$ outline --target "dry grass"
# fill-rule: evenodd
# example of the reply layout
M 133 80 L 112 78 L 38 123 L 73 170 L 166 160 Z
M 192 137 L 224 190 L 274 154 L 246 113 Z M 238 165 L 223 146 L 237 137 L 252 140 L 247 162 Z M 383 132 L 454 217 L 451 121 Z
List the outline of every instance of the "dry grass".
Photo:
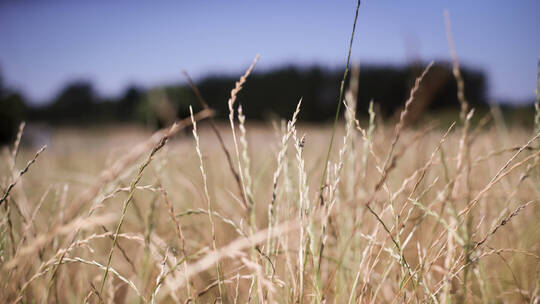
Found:
M 275 122 L 274 128 L 250 123 L 236 98 L 258 59 L 252 64 L 231 92 L 228 123 L 219 125 L 210 118 L 211 111 L 193 86 L 204 110 L 155 133 L 123 129 L 95 131 L 60 130 L 46 150 L 18 149 L 24 124 L 14 145 L 2 151 L 0 186 L 0 302 L 5 303 L 309 303 L 361 303 L 540 302 L 540 179 L 539 112 L 536 117 L 536 131 L 499 126 L 471 125 L 474 110 L 469 110 L 448 23 L 450 46 L 459 89 L 460 113 L 453 125 L 413 129 L 406 126 L 408 112 L 429 65 L 416 82 L 396 123 L 378 124 L 371 104 L 369 121 L 361 122 L 355 117 L 357 88 L 353 81 L 344 95 L 345 119 L 331 126 L 308 126 L 301 123 L 301 100 L 289 121 Z M 176 134 L 191 127 L 193 137 Z M 357 79 L 358 71 L 353 70 L 352 79 Z M 343 138 L 334 146 L 334 138 Z
M 479 130 L 465 124 L 416 131 L 397 123 L 397 127 L 354 120 L 353 88 L 346 96 L 346 119 L 335 135 L 344 138 L 333 151 L 322 194 L 318 191 L 330 128 L 297 125 L 300 106 L 291 121 L 274 130 L 251 123 L 239 112 L 239 132 L 233 160 L 242 176 L 239 188 L 221 146 L 211 128 L 201 121 L 194 138 L 180 135 L 165 143 L 171 132 L 164 131 L 152 136 L 134 130 L 126 140 L 126 130 L 95 132 L 94 154 L 85 150 L 89 136 L 74 136 L 73 130 L 61 131 L 44 152 L 5 150 L 2 181 L 1 261 L 2 302 L 189 302 L 259 303 L 456 302 L 531 302 L 539 301 L 540 230 L 538 201 L 540 188 L 538 137 L 529 130 L 490 127 Z M 223 125 L 217 125 L 227 150 L 236 145 L 231 131 Z M 69 145 L 69 153 L 57 149 Z

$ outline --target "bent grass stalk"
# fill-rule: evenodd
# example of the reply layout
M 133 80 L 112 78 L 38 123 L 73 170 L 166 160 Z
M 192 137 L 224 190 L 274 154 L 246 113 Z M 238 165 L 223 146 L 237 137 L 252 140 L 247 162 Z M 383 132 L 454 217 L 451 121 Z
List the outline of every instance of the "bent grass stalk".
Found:
M 13 188 L 21 178 L 29 169 L 32 164 L 34 164 L 38 157 L 38 156 L 48 147 L 44 146 L 36 152 L 34 156 L 27 164 L 24 169 L 21 170 L 18 174 L 8 186 L 4 194 L 0 199 L 0 207 L 4 201 L 6 201 L 10 193 Z

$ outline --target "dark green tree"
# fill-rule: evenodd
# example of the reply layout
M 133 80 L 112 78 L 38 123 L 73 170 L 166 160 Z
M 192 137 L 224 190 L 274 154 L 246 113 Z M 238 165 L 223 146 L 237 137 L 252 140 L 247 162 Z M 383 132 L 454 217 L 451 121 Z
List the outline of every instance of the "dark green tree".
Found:
M 14 140 L 20 123 L 24 120 L 27 110 L 25 100 L 23 95 L 15 91 L 5 87 L 1 72 L 0 70 L 0 144 L 9 144 Z
M 122 96 L 117 102 L 116 109 L 116 120 L 121 122 L 125 122 L 132 121 L 136 120 L 136 111 L 138 104 L 142 102 L 144 97 L 144 90 L 136 86 L 131 85 L 127 88 Z
M 49 122 L 54 124 L 79 123 L 86 124 L 100 120 L 100 110 L 97 104 L 97 97 L 91 83 L 86 81 L 78 81 L 69 84 L 63 89 L 49 106 L 44 109 L 44 116 Z

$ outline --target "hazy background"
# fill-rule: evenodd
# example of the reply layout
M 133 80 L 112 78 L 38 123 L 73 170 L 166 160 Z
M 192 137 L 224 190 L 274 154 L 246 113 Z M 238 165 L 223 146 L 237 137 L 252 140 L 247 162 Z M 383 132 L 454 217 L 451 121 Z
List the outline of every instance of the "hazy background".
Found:
M 264 119 L 262 112 L 288 113 L 301 95 L 306 99 L 308 120 L 321 120 L 332 116 L 340 76 L 344 66 L 356 1 L 163 1 L 156 3 L 141 1 L 4 1 L 0 2 L 0 86 L 5 130 L 23 119 L 56 123 L 64 122 L 129 121 L 160 121 L 148 116 L 155 108 L 155 99 L 166 98 L 178 114 L 185 113 L 186 105 L 195 102 L 181 72 L 186 69 L 197 82 L 208 102 L 218 108 L 226 103 L 226 94 L 257 53 L 262 55 L 257 69 L 259 84 L 244 96 L 245 102 L 251 104 L 251 114 Z M 449 9 L 456 48 L 463 67 L 471 72 L 468 93 L 472 103 L 482 104 L 493 103 L 529 106 L 535 98 L 537 62 L 540 51 L 540 17 L 540 1 L 512 1 L 366 1 L 361 4 L 351 62 L 361 65 L 365 83 L 360 109 L 372 98 L 390 113 L 400 104 L 421 68 L 431 60 L 444 64 L 449 61 L 443 14 L 445 8 Z M 431 98 L 430 104 L 452 105 L 451 80 L 445 79 L 444 89 Z M 281 94 L 258 101 L 279 88 Z

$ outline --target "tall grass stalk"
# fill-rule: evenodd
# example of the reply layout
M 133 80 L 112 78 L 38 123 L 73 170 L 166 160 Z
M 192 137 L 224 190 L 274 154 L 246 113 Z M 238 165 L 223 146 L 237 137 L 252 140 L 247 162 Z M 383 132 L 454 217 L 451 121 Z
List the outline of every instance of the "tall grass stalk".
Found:
M 298 302 L 303 304 L 304 290 L 304 273 L 310 246 L 310 241 L 315 241 L 309 238 L 309 232 L 305 231 L 309 229 L 309 220 L 308 213 L 310 212 L 309 189 L 303 153 L 305 142 L 305 137 L 298 138 L 296 129 L 293 127 L 292 136 L 295 141 L 296 157 L 298 164 L 298 220 L 300 227 L 300 231 L 298 247 L 298 283 L 299 287 Z
M 211 199 L 209 194 L 208 187 L 207 176 L 205 170 L 202 153 L 201 153 L 199 136 L 197 132 L 197 125 L 193 115 L 193 111 L 190 105 L 190 113 L 192 121 L 193 127 L 193 136 L 196 143 L 195 147 L 199 159 L 200 165 L 200 170 L 203 180 L 204 191 L 205 199 L 207 203 L 207 209 L 209 220 L 211 227 L 212 247 L 215 252 L 217 249 L 216 240 L 215 225 L 213 219 L 213 215 Z M 218 283 L 219 295 L 219 301 L 222 302 L 224 301 L 224 292 L 221 280 L 222 274 L 221 266 L 219 261 L 217 261 L 216 266 L 216 270 Z M 186 281 L 190 278 L 186 273 Z
M 237 138 L 235 129 L 236 130 L 234 122 L 235 112 L 234 105 L 236 101 L 238 92 L 239 93 L 247 79 L 253 70 L 259 59 L 259 56 L 257 55 L 250 66 L 245 73 L 241 76 L 240 80 L 236 82 L 235 87 L 231 91 L 230 97 L 228 101 L 229 115 L 229 121 L 232 133 L 233 140 L 237 159 L 238 171 L 240 178 L 242 186 L 242 192 L 241 194 L 245 203 L 250 211 L 250 221 L 255 219 L 252 214 L 253 210 L 253 202 L 249 200 L 246 188 L 246 184 L 243 170 L 241 162 L 241 157 Z M 252 228 L 256 223 L 251 222 Z
M 124 201 L 119 222 L 117 225 L 114 235 L 113 243 L 109 252 L 106 265 L 104 274 L 102 279 L 101 284 L 99 291 L 100 298 L 104 297 L 103 296 L 103 289 L 105 285 L 109 271 L 113 253 L 116 246 L 117 241 L 120 230 L 124 221 L 125 215 L 129 206 L 130 202 L 132 201 L 135 190 L 136 187 L 142 177 L 143 173 L 146 168 L 150 163 L 155 155 L 166 143 L 172 131 L 176 128 L 176 124 L 174 124 L 166 135 L 162 137 L 158 144 L 153 147 L 152 150 L 146 159 L 139 168 L 135 176 L 130 185 L 130 188 L 127 199 Z
M 243 113 L 242 105 L 238 105 L 238 117 L 240 133 L 240 138 L 241 150 L 242 161 L 244 165 L 244 173 L 246 185 L 245 188 L 247 197 L 253 202 L 253 195 L 252 191 L 253 184 L 250 171 L 250 163 L 251 163 L 248 151 L 247 131 L 245 125 L 246 116 Z
M 329 162 L 331 154 L 336 130 L 338 122 L 345 89 L 345 83 L 348 76 L 350 63 L 350 59 L 354 38 L 358 16 L 359 7 L 360 7 L 361 0 L 358 0 L 355 12 L 355 16 L 352 29 L 349 45 L 344 74 L 340 85 L 340 90 L 336 112 L 332 128 L 332 131 L 324 165 L 321 181 L 319 189 L 321 202 L 322 203 L 323 198 L 322 194 L 326 178 L 328 162 Z
M 243 190 L 239 174 L 236 171 L 231 155 L 225 144 L 223 137 L 216 124 L 212 116 L 209 120 L 210 125 L 219 142 L 220 146 L 226 157 L 229 168 L 233 175 L 238 186 L 240 192 L 242 193 Z M 209 106 L 202 96 L 199 90 L 187 72 L 183 71 L 184 75 L 188 81 L 189 84 L 197 99 L 202 106 L 206 110 L 210 110 Z M 243 200 L 244 206 L 248 210 L 247 202 Z
M 270 202 L 268 206 L 268 235 L 266 255 L 270 257 L 272 252 L 271 241 L 270 235 L 271 235 L 274 225 L 277 225 L 276 212 L 275 214 L 277 195 L 278 197 L 278 180 L 283 171 L 286 166 L 286 159 L 285 159 L 289 141 L 293 133 L 300 109 L 302 101 L 302 99 L 300 99 L 290 121 L 288 121 L 286 128 L 281 138 L 279 149 L 276 159 L 276 168 L 273 175 L 272 180 L 272 197 Z M 290 207 L 285 210 L 290 210 Z

